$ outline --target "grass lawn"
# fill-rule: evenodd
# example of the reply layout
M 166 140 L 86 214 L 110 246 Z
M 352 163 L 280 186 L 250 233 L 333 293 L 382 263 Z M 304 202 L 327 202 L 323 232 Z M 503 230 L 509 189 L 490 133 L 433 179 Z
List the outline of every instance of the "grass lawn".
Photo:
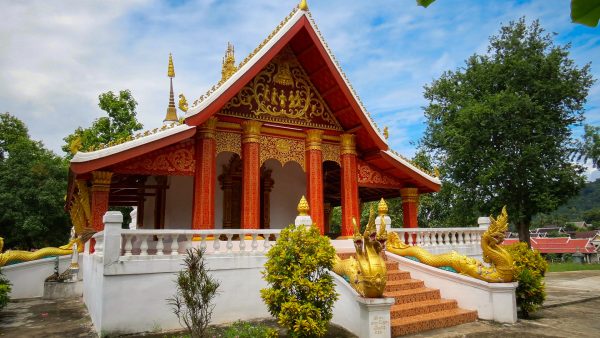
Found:
M 549 263 L 548 266 L 549 266 L 548 271 L 551 272 L 564 272 L 569 271 L 590 270 L 600 270 L 600 264 L 587 264 L 565 263 Z

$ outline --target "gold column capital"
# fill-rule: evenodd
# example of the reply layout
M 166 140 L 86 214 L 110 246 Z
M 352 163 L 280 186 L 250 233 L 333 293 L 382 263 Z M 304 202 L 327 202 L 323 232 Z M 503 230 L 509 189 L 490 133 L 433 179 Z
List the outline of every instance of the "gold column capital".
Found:
M 207 138 L 214 139 L 215 135 L 218 118 L 213 116 L 213 117 L 208 118 L 203 124 L 199 126 L 198 131 L 198 137 L 203 138 Z
M 341 134 L 340 137 L 341 140 L 340 155 L 349 154 L 357 155 L 356 148 L 355 139 L 355 135 L 351 134 Z
M 401 188 L 400 191 L 402 199 L 402 203 L 409 203 L 407 202 L 417 203 L 419 198 L 418 188 L 406 187 L 408 188 Z
M 242 137 L 242 143 L 259 143 L 260 141 L 261 128 L 262 124 L 261 122 L 252 120 L 246 120 L 241 123 L 242 128 L 243 132 Z
M 113 173 L 112 172 L 104 171 L 93 171 L 92 174 L 92 191 L 109 191 L 111 181 Z
M 306 131 L 307 136 L 306 141 L 306 150 L 321 150 L 322 137 L 324 132 L 323 130 L 313 129 L 311 129 Z

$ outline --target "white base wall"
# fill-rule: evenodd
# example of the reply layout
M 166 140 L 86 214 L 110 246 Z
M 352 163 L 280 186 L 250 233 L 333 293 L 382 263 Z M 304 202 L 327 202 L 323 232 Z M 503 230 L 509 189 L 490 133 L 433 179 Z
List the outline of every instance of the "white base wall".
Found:
M 166 256 L 162 258 L 120 260 L 114 264 L 105 266 L 99 256 L 85 254 L 84 267 L 84 299 L 97 333 L 134 333 L 158 330 L 180 329 L 182 328 L 167 301 L 176 294 L 176 274 L 182 268 L 183 256 Z M 213 313 L 212 324 L 218 324 L 242 320 L 266 318 L 271 317 L 260 296 L 260 290 L 268 285 L 262 278 L 261 271 L 266 260 L 265 256 L 239 255 L 224 256 L 212 255 L 206 258 L 213 277 L 220 281 L 219 293 L 215 299 L 216 306 Z
M 517 320 L 517 310 L 515 293 L 518 283 L 489 283 L 470 277 L 428 266 L 394 254 L 386 252 L 387 257 L 398 262 L 401 270 L 409 271 L 412 278 L 423 280 L 427 287 L 439 289 L 443 298 L 454 299 L 458 302 L 459 307 L 470 310 L 477 310 L 479 319 L 491 320 L 503 323 L 515 323 Z
M 29 262 L 14 264 L 2 267 L 2 272 L 5 276 L 12 284 L 11 289 L 10 298 L 14 300 L 19 299 L 42 297 L 44 294 L 44 283 L 45 279 L 54 273 L 55 257 L 50 258 L 45 258 Z M 71 255 L 59 256 L 59 268 L 60 274 L 70 266 L 71 259 Z M 79 259 L 79 264 L 82 265 L 82 258 L 80 254 Z

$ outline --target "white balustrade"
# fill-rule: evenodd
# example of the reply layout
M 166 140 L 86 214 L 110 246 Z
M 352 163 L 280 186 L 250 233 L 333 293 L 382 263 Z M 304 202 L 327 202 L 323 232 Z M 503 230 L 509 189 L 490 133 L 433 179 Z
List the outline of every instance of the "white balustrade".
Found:
M 203 248 L 207 254 L 238 254 L 261 253 L 267 252 L 275 242 L 270 239 L 271 235 L 278 239 L 281 229 L 263 229 L 249 230 L 245 229 L 183 230 L 150 230 L 135 229 L 131 230 L 121 230 L 122 245 L 121 256 L 169 256 L 185 254 L 186 250 L 192 247 Z
M 467 227 L 463 228 L 391 228 L 389 231 L 398 233 L 398 236 L 404 244 L 411 245 L 420 246 L 436 254 L 454 250 L 462 253 L 476 256 L 481 255 L 481 238 L 486 229 L 474 227 Z
M 93 235 L 93 239 L 95 240 L 94 249 L 94 254 L 97 255 L 103 255 L 103 248 L 104 242 L 103 244 L 104 238 L 104 233 L 102 232 L 100 232 Z

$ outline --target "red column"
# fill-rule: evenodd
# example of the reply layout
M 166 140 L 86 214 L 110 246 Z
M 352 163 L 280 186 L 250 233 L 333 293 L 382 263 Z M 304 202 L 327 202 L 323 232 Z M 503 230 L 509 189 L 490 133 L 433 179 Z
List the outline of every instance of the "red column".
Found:
M 241 225 L 243 229 L 258 229 L 260 226 L 260 130 L 262 123 L 255 121 L 249 120 L 242 123 L 243 132 L 242 137 L 242 160 L 243 164 L 242 183 L 242 216 Z
M 401 188 L 400 191 L 402 199 L 403 217 L 403 224 L 405 228 L 418 228 L 418 221 L 417 217 L 418 211 L 418 200 L 419 196 L 417 188 Z
M 324 211 L 323 173 L 322 166 L 322 156 L 321 143 L 323 131 L 321 130 L 308 130 L 307 132 L 305 160 L 307 180 L 307 192 L 311 218 L 313 222 L 319 229 L 322 235 L 325 230 Z
M 92 174 L 92 194 L 91 198 L 92 210 L 92 225 L 95 231 L 102 231 L 104 227 L 103 220 L 104 215 L 108 210 L 109 195 L 112 172 L 98 171 L 94 171 Z
M 195 146 L 195 157 L 194 190 L 193 220 L 192 229 L 214 229 L 216 169 L 216 147 L 215 134 L 217 119 L 216 117 L 211 117 L 203 124 L 198 129 Z
M 358 224 L 360 220 L 359 200 L 358 191 L 357 164 L 357 155 L 355 145 L 354 135 L 350 134 L 341 134 L 341 141 L 340 155 L 341 162 L 341 180 L 342 224 L 341 237 L 348 237 L 353 235 L 353 226 L 352 219 L 354 218 Z

